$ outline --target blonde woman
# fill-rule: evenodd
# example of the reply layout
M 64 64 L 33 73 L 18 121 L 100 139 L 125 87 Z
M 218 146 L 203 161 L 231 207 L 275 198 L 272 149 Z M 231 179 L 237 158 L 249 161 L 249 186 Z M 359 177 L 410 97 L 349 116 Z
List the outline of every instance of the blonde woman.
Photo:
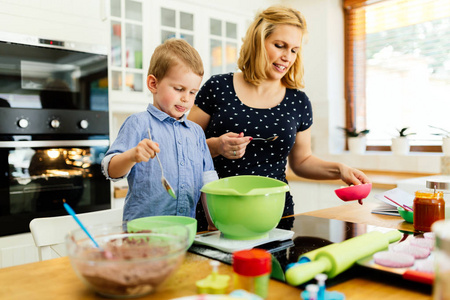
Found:
M 304 87 L 303 74 L 302 43 L 307 31 L 306 20 L 300 12 L 292 8 L 281 6 L 272 6 L 258 14 L 248 29 L 241 48 L 238 66 L 241 72 L 231 73 L 212 76 L 202 87 L 197 95 L 195 104 L 187 118 L 197 123 L 205 130 L 208 146 L 214 161 L 215 168 L 220 178 L 238 175 L 257 175 L 270 177 L 286 182 L 285 174 L 287 162 L 294 173 L 305 178 L 316 179 L 341 179 L 348 184 L 358 184 L 371 182 L 363 172 L 340 163 L 321 160 L 313 155 L 311 149 L 311 128 L 313 121 L 311 103 L 305 93 L 299 90 Z M 294 211 L 292 196 L 288 193 L 286 197 L 284 215 L 292 215 Z M 257 138 L 279 137 L 271 141 L 262 141 Z

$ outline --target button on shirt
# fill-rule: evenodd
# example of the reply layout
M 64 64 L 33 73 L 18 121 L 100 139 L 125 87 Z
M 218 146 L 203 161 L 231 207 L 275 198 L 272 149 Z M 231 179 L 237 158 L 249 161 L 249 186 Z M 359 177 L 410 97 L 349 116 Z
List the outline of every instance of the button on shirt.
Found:
M 200 190 L 203 185 L 203 172 L 214 170 L 212 159 L 208 148 L 203 130 L 199 125 L 186 119 L 186 115 L 180 120 L 171 117 L 150 104 L 145 112 L 136 113 L 128 117 L 120 128 L 118 136 L 111 146 L 102 162 L 102 170 L 106 177 L 114 182 L 127 177 L 129 190 L 126 196 L 124 210 L 124 220 L 128 221 L 136 218 L 159 215 L 178 215 L 195 217 L 195 208 L 200 196 Z M 164 169 L 164 175 L 174 190 L 177 199 L 172 198 L 167 192 L 161 182 L 161 169 L 156 158 L 148 161 L 135 164 L 128 174 L 123 177 L 114 179 L 110 177 L 107 170 L 110 161 L 113 156 L 124 152 L 134 147 L 142 140 L 148 138 L 147 128 L 150 128 L 152 139 L 159 144 L 160 150 L 159 157 Z

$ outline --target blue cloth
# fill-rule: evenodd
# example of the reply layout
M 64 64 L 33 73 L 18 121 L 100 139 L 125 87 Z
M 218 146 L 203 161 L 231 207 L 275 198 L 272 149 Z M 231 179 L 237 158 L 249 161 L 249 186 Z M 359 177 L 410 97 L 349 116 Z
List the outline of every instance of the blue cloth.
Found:
M 195 217 L 195 208 L 200 198 L 200 190 L 203 185 L 203 173 L 214 169 L 213 163 L 202 128 L 193 122 L 187 120 L 185 115 L 180 121 L 171 117 L 150 104 L 146 111 L 134 114 L 128 117 L 122 125 L 119 131 L 118 136 L 111 146 L 102 162 L 102 171 L 109 180 L 116 181 L 126 177 L 128 181 L 128 192 L 125 199 L 124 212 L 124 221 L 142 217 L 161 215 L 177 215 Z M 159 157 L 164 169 L 164 175 L 174 190 L 177 200 L 173 199 L 167 192 L 161 182 L 161 170 L 156 158 L 149 161 L 135 164 L 128 174 L 121 178 L 112 179 L 108 173 L 108 165 L 113 156 L 124 152 L 134 147 L 142 140 L 148 137 L 147 128 L 150 128 L 152 139 L 159 144 L 160 150 Z

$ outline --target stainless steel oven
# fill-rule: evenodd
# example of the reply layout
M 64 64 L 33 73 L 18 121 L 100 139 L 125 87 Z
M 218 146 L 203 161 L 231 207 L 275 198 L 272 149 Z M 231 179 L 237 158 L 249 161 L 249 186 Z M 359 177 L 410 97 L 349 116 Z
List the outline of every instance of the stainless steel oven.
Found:
M 63 198 L 79 213 L 111 208 L 110 185 L 101 172 L 100 163 L 109 146 L 108 89 L 108 76 L 106 47 L 63 41 L 58 41 L 7 33 L 0 33 L 0 236 L 29 232 L 28 223 L 35 217 L 66 215 L 62 205 Z

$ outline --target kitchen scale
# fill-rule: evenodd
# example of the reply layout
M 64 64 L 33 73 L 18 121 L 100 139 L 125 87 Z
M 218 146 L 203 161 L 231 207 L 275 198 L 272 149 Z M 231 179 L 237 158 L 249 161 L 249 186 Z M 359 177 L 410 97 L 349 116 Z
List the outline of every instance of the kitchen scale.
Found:
M 220 231 L 214 231 L 196 235 L 194 242 L 196 244 L 207 246 L 220 250 L 227 253 L 232 253 L 235 251 L 250 249 L 265 244 L 276 241 L 290 240 L 293 237 L 294 233 L 293 231 L 284 229 L 274 228 L 269 232 L 267 237 L 259 239 L 249 240 L 237 240 L 225 238 Z

